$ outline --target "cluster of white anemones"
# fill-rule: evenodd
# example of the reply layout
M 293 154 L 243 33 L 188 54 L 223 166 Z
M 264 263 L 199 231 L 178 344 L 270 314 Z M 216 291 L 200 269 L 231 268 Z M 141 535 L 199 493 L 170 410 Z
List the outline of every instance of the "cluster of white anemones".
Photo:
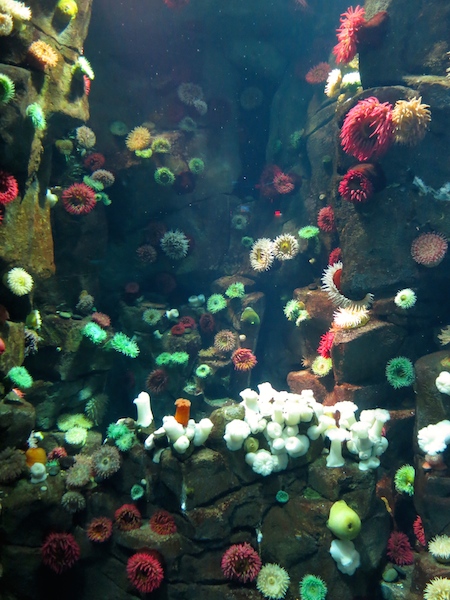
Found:
M 250 251 L 250 261 L 252 268 L 256 271 L 260 272 L 269 270 L 275 259 L 282 261 L 291 260 L 299 253 L 299 244 L 296 238 L 291 234 L 281 234 L 273 240 L 266 238 L 261 238 L 255 241 Z
M 345 463 L 342 453 L 343 443 L 346 442 L 347 450 L 358 457 L 360 471 L 379 467 L 379 456 L 386 450 L 388 443 L 382 432 L 383 426 L 390 417 L 388 411 L 382 409 L 366 410 L 361 412 L 360 421 L 356 420 L 355 413 L 358 407 L 352 402 L 340 402 L 328 408 L 315 401 L 312 390 L 305 390 L 300 394 L 274 390 L 269 382 L 258 385 L 259 393 L 247 388 L 240 393 L 245 414 L 243 419 L 234 419 L 226 425 L 224 439 L 229 450 L 235 451 L 245 447 L 248 451 L 244 458 L 255 472 L 264 476 L 286 469 L 290 458 L 297 458 L 305 455 L 308 451 L 311 440 L 329 438 L 330 448 L 326 463 L 328 467 L 342 467 Z M 252 445 L 247 439 L 260 434 L 265 438 L 268 449 L 259 449 L 259 440 L 252 438 Z

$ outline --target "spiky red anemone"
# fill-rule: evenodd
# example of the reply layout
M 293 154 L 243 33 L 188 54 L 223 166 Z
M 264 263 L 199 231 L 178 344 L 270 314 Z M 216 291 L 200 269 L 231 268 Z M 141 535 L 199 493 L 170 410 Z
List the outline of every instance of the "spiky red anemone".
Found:
M 325 358 L 331 358 L 331 349 L 333 345 L 335 334 L 334 332 L 330 330 L 321 336 L 317 351 L 319 355 Z
M 352 60 L 358 51 L 358 40 L 357 36 L 358 30 L 362 27 L 365 22 L 365 9 L 359 6 L 354 7 L 349 7 L 340 17 L 340 26 L 337 31 L 338 44 L 333 49 L 333 54 L 335 55 L 337 64 L 346 64 Z
M 372 96 L 358 102 L 346 115 L 340 133 L 341 144 L 344 151 L 361 161 L 365 161 L 381 156 L 387 151 L 394 139 L 394 128 L 392 120 L 392 105 L 387 102 L 381 103 L 376 97 Z
M 63 191 L 61 199 L 64 207 L 66 211 L 73 215 L 85 215 L 91 212 L 94 208 L 96 204 L 95 191 L 84 183 L 75 183 Z
M 291 193 L 295 188 L 295 184 L 293 178 L 287 174 L 280 171 L 280 172 L 275 175 L 273 181 L 273 186 L 275 190 L 278 194 L 283 195 Z
M 330 65 L 326 62 L 321 62 L 310 69 L 305 76 L 305 80 L 310 84 L 318 84 L 322 83 L 326 81 L 329 73 L 330 73 L 331 69 Z
M 95 152 L 87 155 L 83 160 L 83 164 L 86 169 L 92 172 L 96 170 L 100 169 L 104 166 L 105 162 L 105 158 L 103 154 Z
M 150 519 L 149 523 L 151 530 L 160 535 L 171 535 L 176 533 L 177 529 L 175 521 L 172 515 L 168 512 L 164 510 L 159 510 L 154 513 Z
M 90 541 L 97 543 L 102 543 L 106 542 L 110 538 L 112 534 L 113 526 L 111 519 L 104 517 L 98 517 L 93 519 L 92 519 L 87 528 L 87 536 Z
M 323 231 L 329 233 L 336 231 L 335 221 L 333 208 L 330 206 L 326 206 L 319 210 L 317 221 L 318 227 Z
M 183 324 L 185 328 L 191 330 L 196 329 L 196 324 L 195 319 L 189 316 L 184 316 L 180 318 L 179 323 Z
M 414 561 L 414 557 L 412 548 L 407 535 L 401 532 L 393 531 L 390 536 L 387 545 L 387 555 L 392 562 L 398 565 L 411 565 Z
M 158 395 L 166 390 L 169 381 L 168 373 L 163 369 L 155 369 L 147 376 L 146 383 L 146 387 L 150 393 Z
M 67 452 L 64 447 L 55 447 L 48 453 L 47 458 L 48 462 L 56 460 L 60 461 L 59 460 L 68 456 Z
M 257 360 L 255 356 L 250 349 L 246 348 L 237 348 L 233 353 L 231 358 L 235 369 L 239 371 L 248 371 L 254 368 L 257 364 Z
M 164 578 L 164 572 L 161 563 L 154 552 L 138 552 L 129 558 L 126 569 L 128 578 L 135 588 L 140 592 L 145 594 L 150 593 L 156 589 L 159 588 Z
M 73 535 L 69 533 L 50 533 L 45 540 L 41 548 L 42 558 L 43 563 L 56 573 L 61 574 L 73 567 L 80 557 L 80 548 Z
M 114 518 L 114 523 L 117 528 L 122 531 L 129 531 L 137 529 L 141 526 L 142 521 L 142 517 L 140 511 L 132 504 L 124 504 L 115 511 Z
M 10 203 L 17 197 L 19 192 L 18 185 L 17 181 L 14 176 L 0 169 L 0 204 L 4 205 Z
M 254 581 L 258 575 L 262 564 L 259 555 L 249 543 L 244 543 L 240 544 L 235 544 L 229 547 L 222 556 L 221 565 L 222 572 L 227 579 L 235 580 L 244 583 Z
M 374 189 L 371 180 L 362 172 L 355 169 L 349 169 L 349 170 L 340 182 L 338 190 L 342 198 L 355 204 L 367 202 L 374 195 Z

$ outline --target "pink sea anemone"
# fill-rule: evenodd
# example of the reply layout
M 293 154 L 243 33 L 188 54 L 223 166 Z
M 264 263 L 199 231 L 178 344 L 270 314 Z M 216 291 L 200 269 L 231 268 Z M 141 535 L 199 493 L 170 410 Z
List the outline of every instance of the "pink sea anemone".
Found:
M 318 227 L 323 231 L 329 233 L 336 231 L 335 219 L 334 214 L 333 208 L 330 206 L 326 206 L 321 208 L 318 214 L 317 221 Z
M 164 572 L 160 561 L 157 557 L 157 553 L 149 552 L 138 552 L 129 558 L 126 569 L 128 578 L 133 585 L 139 592 L 147 594 L 159 588 L 164 578 Z
M 109 316 L 107 314 L 99 312 L 93 312 L 91 316 L 92 321 L 99 325 L 103 328 L 108 328 L 111 324 L 111 320 Z
M 43 563 L 53 571 L 58 574 L 63 573 L 73 567 L 80 557 L 80 548 L 73 535 L 69 533 L 50 533 L 45 540 L 41 548 L 42 558 Z
M 73 215 L 85 215 L 91 212 L 94 208 L 96 204 L 95 191 L 84 183 L 75 183 L 63 191 L 61 199 L 64 207 L 66 211 Z
M 335 334 L 334 332 L 330 330 L 321 336 L 317 351 L 319 355 L 325 358 L 330 358 L 331 354 L 331 349 L 333 345 Z
M 421 546 L 426 547 L 426 538 L 425 534 L 422 520 L 419 514 L 414 521 L 413 524 L 413 530 L 416 538 L 418 542 Z
M 341 144 L 344 151 L 362 161 L 380 157 L 387 151 L 394 139 L 394 129 L 392 119 L 392 105 L 386 102 L 382 103 L 374 96 L 359 101 L 353 108 L 348 111 L 343 123 L 340 134 Z
M 150 528 L 159 535 L 174 535 L 177 531 L 177 527 L 174 519 L 172 515 L 167 511 L 161 509 L 156 511 L 152 516 L 149 521 Z
M 387 555 L 392 562 L 398 565 L 411 565 L 414 561 L 414 557 L 412 548 L 407 535 L 401 532 L 393 531 L 390 536 L 387 545 Z
M 423 233 L 413 241 L 411 247 L 411 254 L 414 261 L 426 267 L 436 267 L 444 258 L 448 249 L 448 242 L 444 236 L 438 233 Z
M 326 81 L 331 68 L 329 64 L 325 62 L 321 62 L 310 69 L 305 76 L 305 80 L 310 84 L 318 84 L 322 83 Z
M 349 169 L 348 171 L 341 181 L 338 189 L 339 193 L 343 199 L 356 204 L 366 202 L 373 196 L 374 190 L 373 184 L 364 172 L 354 169 Z
M 140 528 L 142 521 L 142 517 L 140 512 L 137 507 L 132 504 L 124 504 L 115 511 L 114 518 L 114 523 L 117 528 L 121 531 L 129 531 Z
M 222 556 L 221 564 L 222 572 L 227 579 L 236 580 L 242 583 L 254 581 L 258 575 L 262 564 L 259 555 L 249 543 L 244 543 L 240 544 L 235 544 L 229 547 Z
M 0 204 L 4 205 L 10 203 L 17 197 L 19 192 L 18 185 L 17 181 L 14 176 L 0 169 Z
M 338 44 L 333 49 L 333 54 L 335 55 L 337 64 L 346 64 L 352 60 L 358 51 L 358 32 L 365 22 L 365 9 L 359 6 L 354 7 L 349 7 L 340 17 L 340 26 L 337 31 Z
M 295 186 L 293 178 L 287 174 L 280 171 L 280 172 L 275 174 L 273 181 L 273 186 L 275 190 L 278 194 L 283 195 L 291 193 L 295 188 Z
M 257 360 L 255 356 L 250 349 L 246 348 L 237 348 L 233 353 L 231 358 L 235 369 L 239 371 L 248 371 L 254 368 L 257 364 Z
M 341 262 L 342 258 L 342 252 L 341 248 L 337 247 L 332 250 L 329 255 L 328 261 L 328 265 L 332 265 L 336 263 Z

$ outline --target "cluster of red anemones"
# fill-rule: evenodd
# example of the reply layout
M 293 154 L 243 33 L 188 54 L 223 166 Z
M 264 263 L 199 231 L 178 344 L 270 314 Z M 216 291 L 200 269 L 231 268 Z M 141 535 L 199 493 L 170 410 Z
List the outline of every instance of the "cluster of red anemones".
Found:
M 68 456 L 66 449 L 63 447 L 56 447 L 51 450 L 50 451 L 47 456 L 47 460 L 48 462 L 56 460 L 60 461 L 59 460 Z
M 330 73 L 331 69 L 330 65 L 326 62 L 321 62 L 310 69 L 307 73 L 305 77 L 306 82 L 313 85 L 322 83 L 326 81 L 329 73 Z
M 257 360 L 255 356 L 250 349 L 246 348 L 237 348 L 233 353 L 231 357 L 233 364 L 235 369 L 239 371 L 248 371 L 254 368 L 257 364 Z
M 132 504 L 124 504 L 115 511 L 114 518 L 114 525 L 121 531 L 129 531 L 137 529 L 141 526 L 142 521 L 142 517 L 140 512 L 137 507 Z
M 401 532 L 393 531 L 388 539 L 387 548 L 387 554 L 390 560 L 397 565 L 411 565 L 414 561 L 414 556 L 412 548 L 407 535 Z
M 334 332 L 330 330 L 321 336 L 317 351 L 319 355 L 325 358 L 330 358 L 331 354 L 331 350 L 334 342 L 335 334 Z
M 80 557 L 80 548 L 73 535 L 69 533 L 50 533 L 45 540 L 41 548 L 42 560 L 44 564 L 57 574 L 63 573 L 73 567 Z
M 17 181 L 14 176 L 0 169 L 0 204 L 4 205 L 11 202 L 18 196 L 19 190 Z
M 113 525 L 112 520 L 106 517 L 99 517 L 92 519 L 87 528 L 87 536 L 90 541 L 97 543 L 103 543 L 110 539 L 113 529 Z
M 249 543 L 244 543 L 240 544 L 235 544 L 229 547 L 222 556 L 221 565 L 222 572 L 227 579 L 234 580 L 244 583 L 254 581 L 258 575 L 262 565 L 259 555 Z
M 276 165 L 272 164 L 267 164 L 264 168 L 258 183 L 254 188 L 258 189 L 262 197 L 270 198 L 279 195 L 274 186 L 274 181 L 276 177 L 282 174 L 282 170 Z
M 88 170 L 92 172 L 102 168 L 105 163 L 105 158 L 103 154 L 97 152 L 93 152 L 84 157 L 83 163 L 84 167 Z
M 157 510 L 152 516 L 149 521 L 150 528 L 156 533 L 160 535 L 171 535 L 177 533 L 177 527 L 174 519 L 172 515 L 168 512 L 164 510 Z
M 94 190 L 85 184 L 83 183 L 74 183 L 68 188 L 64 190 L 61 197 L 63 205 L 66 211 L 73 215 L 85 215 L 91 212 L 96 205 L 96 199 Z
M 335 219 L 334 212 L 333 208 L 330 206 L 326 206 L 321 208 L 318 214 L 317 221 L 318 227 L 323 231 L 329 233 L 336 231 Z
M 348 64 L 354 57 L 358 50 L 358 32 L 365 22 L 365 9 L 359 6 L 354 7 L 349 7 L 340 17 L 340 26 L 337 31 L 338 44 L 333 49 L 333 54 L 335 55 L 337 64 Z
M 99 312 L 93 312 L 91 316 L 92 321 L 99 325 L 103 328 L 108 328 L 111 324 L 111 320 L 109 316 L 107 314 Z
M 151 551 L 149 552 L 139 552 L 130 557 L 128 560 L 126 569 L 128 578 L 134 587 L 140 592 L 146 594 L 150 593 L 156 589 L 159 588 L 164 578 L 164 572 L 157 553 Z
M 169 377 L 167 373 L 164 369 L 156 369 L 149 373 L 146 379 L 146 387 L 149 392 L 153 394 L 159 394 L 165 391 L 167 387 L 169 381 Z

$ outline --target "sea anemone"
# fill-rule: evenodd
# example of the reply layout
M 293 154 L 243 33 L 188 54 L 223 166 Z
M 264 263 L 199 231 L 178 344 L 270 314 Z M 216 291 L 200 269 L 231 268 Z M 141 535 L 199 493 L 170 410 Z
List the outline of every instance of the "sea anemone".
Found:
M 86 156 L 83 160 L 83 166 L 91 172 L 101 169 L 105 163 L 105 159 L 104 155 L 98 152 L 92 152 Z
M 349 7 L 340 17 L 340 26 L 337 31 L 338 43 L 333 49 L 333 54 L 335 55 L 337 64 L 348 63 L 354 58 L 358 50 L 358 30 L 362 27 L 365 22 L 365 9 L 359 6 L 354 7 Z
M 319 377 L 323 377 L 327 375 L 331 372 L 332 368 L 332 361 L 330 357 L 325 357 L 318 355 L 314 360 L 311 365 L 311 369 L 314 374 Z
M 421 546 L 425 547 L 426 545 L 426 539 L 422 520 L 419 514 L 417 516 L 413 523 L 413 528 L 414 534 L 417 540 Z
M 106 169 L 102 169 L 98 168 L 91 175 L 91 181 L 101 183 L 104 189 L 112 186 L 115 182 L 115 178 L 112 172 Z
M 403 356 L 398 356 L 388 361 L 385 372 L 388 383 L 396 389 L 409 386 L 414 383 L 415 379 L 414 367 L 410 359 Z
M 171 144 L 170 140 L 162 136 L 154 138 L 151 145 L 151 149 L 153 153 L 158 153 L 163 154 L 170 153 L 171 149 Z
M 311 225 L 309 225 L 301 228 L 298 232 L 298 236 L 302 239 L 306 240 L 313 239 L 317 238 L 320 232 L 319 228 L 315 226 Z
M 13 201 L 17 197 L 19 192 L 18 185 L 17 181 L 14 176 L 4 171 L 0 170 L 0 205 L 5 205 Z
M 290 577 L 285 569 L 276 564 L 268 563 L 261 568 L 257 577 L 256 586 L 263 596 L 272 600 L 280 600 L 284 598 L 289 587 Z
M 394 129 L 392 121 L 392 105 L 386 102 L 382 103 L 374 96 L 359 101 L 353 108 L 348 111 L 343 123 L 340 134 L 341 143 L 344 151 L 361 161 L 377 158 L 384 154 L 390 146 L 394 138 Z
M 411 255 L 414 261 L 426 267 L 434 267 L 440 264 L 446 255 L 448 247 L 448 242 L 446 238 L 439 233 L 424 233 L 419 236 L 412 242 L 411 249 Z
M 257 359 L 250 349 L 246 348 L 237 348 L 233 353 L 231 357 L 233 364 L 235 369 L 239 371 L 249 371 L 255 367 L 257 363 Z
M 338 96 L 342 79 L 342 73 L 340 69 L 333 69 L 328 75 L 327 80 L 324 91 L 327 97 L 332 98 Z
M 86 531 L 88 539 L 93 542 L 98 543 L 103 543 L 110 539 L 113 529 L 113 525 L 111 519 L 104 517 L 98 517 L 91 520 L 88 526 Z
M 293 235 L 289 234 L 282 234 L 275 238 L 272 244 L 272 250 L 274 254 L 275 258 L 282 261 L 289 260 L 295 257 L 299 251 L 299 243 Z
M 85 89 L 86 89 L 86 85 L 87 79 L 89 79 L 88 90 L 90 90 L 90 80 L 95 79 L 95 75 L 92 67 L 88 59 L 84 56 L 79 56 L 76 60 L 71 70 L 74 77 L 83 80 Z
M 215 320 L 213 316 L 210 312 L 206 312 L 208 313 L 203 313 L 200 317 L 199 322 L 200 330 L 205 334 L 210 334 L 214 332 L 215 328 Z
M 335 311 L 333 316 L 334 318 L 332 325 L 334 329 L 351 329 L 363 326 L 368 322 L 370 317 L 367 309 L 362 307 L 362 308 L 355 307 L 343 308 L 342 307 Z
M 410 496 L 414 496 L 414 490 L 415 470 L 412 465 L 404 465 L 397 470 L 394 477 L 394 482 L 395 488 L 397 492 L 406 494 Z
M 151 394 L 157 395 L 162 393 L 166 390 L 169 380 L 167 372 L 163 369 L 156 369 L 151 371 L 147 377 L 145 382 L 146 388 Z
M 194 174 L 197 175 L 202 174 L 205 168 L 205 166 L 204 162 L 201 158 L 197 158 L 193 157 L 195 158 L 190 159 L 188 163 L 189 170 Z
M 407 535 L 401 532 L 393 531 L 390 536 L 387 545 L 387 554 L 390 560 L 397 565 L 403 566 L 412 564 L 414 560 L 413 552 Z
M 120 454 L 115 446 L 103 445 L 92 454 L 92 464 L 94 475 L 100 479 L 106 479 L 110 477 L 120 469 L 121 463 Z
M 420 142 L 424 137 L 428 129 L 429 124 L 431 120 L 431 114 L 429 109 L 429 105 L 422 104 L 422 97 L 414 98 L 408 101 L 404 100 L 400 100 L 395 103 L 392 113 L 392 119 L 394 127 L 394 136 L 397 143 L 409 145 L 414 145 Z
M 325 232 L 330 233 L 336 231 L 335 217 L 333 208 L 330 206 L 325 206 L 319 210 L 317 220 L 317 224 L 320 229 Z
M 269 270 L 274 260 L 273 244 L 271 240 L 267 238 L 259 238 L 254 243 L 250 251 L 250 255 L 249 255 L 251 267 L 256 271 L 260 272 Z
M 115 511 L 114 516 L 114 523 L 117 528 L 121 531 L 129 531 L 140 528 L 142 521 L 142 517 L 140 512 L 137 507 L 132 504 L 124 504 Z
M 84 125 L 76 128 L 75 133 L 76 141 L 79 146 L 84 149 L 90 149 L 94 147 L 96 143 L 96 137 L 94 131 L 90 128 Z
M 13 27 L 13 20 L 11 16 L 9 14 L 1 13 L 0 16 L 0 36 L 5 37 L 3 36 L 8 36 L 12 33 Z
M 359 71 L 354 72 L 346 73 L 342 78 L 340 89 L 341 93 L 351 94 L 355 94 L 361 87 L 361 81 Z
M 66 211 L 73 215 L 85 215 L 91 212 L 96 205 L 96 199 L 94 190 L 84 183 L 74 183 L 68 188 L 64 190 L 61 197 L 63 205 Z
M 436 577 L 427 583 L 424 590 L 423 599 L 426 600 L 448 600 L 450 597 L 450 578 Z
M 138 346 L 135 341 L 131 339 L 125 334 L 121 332 L 117 332 L 112 338 L 109 343 L 114 350 L 121 353 L 126 356 L 132 358 L 136 358 L 139 354 L 140 351 Z
M 139 592 L 147 594 L 159 588 L 164 578 L 164 572 L 160 562 L 152 553 L 146 552 L 138 552 L 129 558 L 127 564 L 127 576 L 131 583 Z
M 152 516 L 149 521 L 150 529 L 159 535 L 172 535 L 176 533 L 177 529 L 175 521 L 173 517 L 170 513 L 166 511 L 161 509 L 156 511 Z
M 201 379 L 205 379 L 211 375 L 212 371 L 211 367 L 209 365 L 205 364 L 201 364 L 196 368 L 195 373 L 196 377 L 197 377 Z
M 341 248 L 337 247 L 332 250 L 329 255 L 328 260 L 328 265 L 330 266 L 334 264 L 342 261 L 342 252 Z
M 103 343 L 107 337 L 107 333 L 101 326 L 94 322 L 88 322 L 81 331 L 82 335 L 88 338 L 92 342 L 97 345 Z
M 64 440 L 68 444 L 73 447 L 78 448 L 82 446 L 86 443 L 87 437 L 87 431 L 85 428 L 77 426 L 73 426 L 65 432 Z
M 143 150 L 149 146 L 151 138 L 151 133 L 146 127 L 142 126 L 138 126 L 131 130 L 128 134 L 125 141 L 126 146 L 130 151 L 134 152 L 138 150 Z
M 63 573 L 73 567 L 80 557 L 80 548 L 73 535 L 69 533 L 50 533 L 45 540 L 41 548 L 42 562 L 53 571 L 58 574 Z
M 9 14 L 14 19 L 21 21 L 29 21 L 32 16 L 32 12 L 30 8 L 22 2 L 17 0 L 3 0 L 2 4 L 3 6 L 3 11 Z
M 428 550 L 433 557 L 439 562 L 450 562 L 450 537 L 447 535 L 438 535 L 432 538 L 428 544 Z
M 221 568 L 224 575 L 227 579 L 238 581 L 242 583 L 252 582 L 256 579 L 261 569 L 261 560 L 258 554 L 249 543 L 243 543 L 230 546 L 223 555 L 221 561 Z
M 92 312 L 91 318 L 93 322 L 99 325 L 104 329 L 108 328 L 111 324 L 111 320 L 109 316 L 109 315 L 97 311 L 93 313 Z
M 204 96 L 203 89 L 198 85 L 190 82 L 186 82 L 180 84 L 177 89 L 177 93 L 178 97 L 183 104 L 190 106 L 194 106 L 194 103 L 198 100 L 203 100 Z
M 294 179 L 289 175 L 280 171 L 275 174 L 273 178 L 273 187 L 276 192 L 281 195 L 285 195 L 290 193 L 294 191 L 295 187 Z
M 357 301 L 351 300 L 345 297 L 340 290 L 340 284 L 343 266 L 341 262 L 339 262 L 329 265 L 324 271 L 322 277 L 322 288 L 328 295 L 331 301 L 337 306 L 344 308 L 354 308 L 358 309 L 363 308 L 369 308 L 373 300 L 373 295 L 369 293 L 361 300 Z
M 161 167 L 156 170 L 154 174 L 154 178 L 157 184 L 163 186 L 171 186 L 175 181 L 175 176 L 171 170 L 166 167 Z
M 306 82 L 310 84 L 319 84 L 327 81 L 328 74 L 330 73 L 331 68 L 329 64 L 325 62 L 321 62 L 310 69 L 307 73 L 305 77 Z
M 176 323 L 170 330 L 171 335 L 178 336 L 184 335 L 186 331 L 186 330 L 185 326 L 181 323 Z
M 76 457 L 76 461 L 74 465 L 67 470 L 66 475 L 66 484 L 69 489 L 74 488 L 82 488 L 88 485 L 91 481 L 92 474 L 91 459 L 87 460 L 79 455 Z
M 27 389 L 32 387 L 33 383 L 33 379 L 26 368 L 23 366 L 17 366 L 13 367 L 8 371 L 7 376 L 15 386 L 21 389 Z
M 145 493 L 145 490 L 143 486 L 139 484 L 134 484 L 131 489 L 130 492 L 130 496 L 133 501 L 136 501 L 144 497 Z
M 212 294 L 207 300 L 206 306 L 209 313 L 215 314 L 223 310 L 227 307 L 227 302 L 225 297 L 221 294 Z
M 283 309 L 284 314 L 289 321 L 295 321 L 299 316 L 301 311 L 305 309 L 304 303 L 299 301 L 295 299 L 290 299 L 286 304 Z
M 136 254 L 139 260 L 143 264 L 150 264 L 154 263 L 157 259 L 157 252 L 153 245 L 147 244 L 143 244 L 136 249 Z
M 225 292 L 225 295 L 230 298 L 243 298 L 245 295 L 245 287 L 243 283 L 241 282 L 235 282 L 231 284 L 230 284 Z
M 175 260 L 180 260 L 186 257 L 189 249 L 189 241 L 185 234 L 177 229 L 166 232 L 162 237 L 160 241 L 161 248 L 168 258 Z
M 15 85 L 12 79 L 4 73 L 0 73 L 0 103 L 5 104 L 9 103 L 12 98 L 14 97 L 15 93 Z
M 40 70 L 45 71 L 56 66 L 59 59 L 58 53 L 48 44 L 42 40 L 39 40 L 32 43 L 28 49 L 28 58 L 31 64 Z
M 34 128 L 38 130 L 46 130 L 47 124 L 44 112 L 42 108 L 39 104 L 35 102 L 27 106 L 26 110 L 26 114 L 30 119 L 32 123 Z
M 59 430 L 64 432 L 67 431 L 73 427 L 81 427 L 85 429 L 91 429 L 93 426 L 93 422 L 89 419 L 82 413 L 63 413 L 58 417 L 57 422 L 57 426 Z
M 327 587 L 325 583 L 321 578 L 311 574 L 306 574 L 299 583 L 300 600 L 325 600 L 327 593 Z
M 238 342 L 236 334 L 230 330 L 221 330 L 215 335 L 214 340 L 214 347 L 221 352 L 229 352 L 233 351 L 236 347 Z
M 72 514 L 79 512 L 85 509 L 86 505 L 86 501 L 84 497 L 80 492 L 74 491 L 68 491 L 64 493 L 61 499 L 61 504 L 66 511 Z
M 16 267 L 7 272 L 6 276 L 4 278 L 4 282 L 9 289 L 14 295 L 19 296 L 23 296 L 31 292 L 33 285 L 33 279 L 31 275 L 26 271 L 22 268 Z
M 354 169 L 349 169 L 341 181 L 338 188 L 339 193 L 343 199 L 356 204 L 366 202 L 373 196 L 374 190 L 373 184 L 364 172 Z
M 317 351 L 320 356 L 324 358 L 330 358 L 331 350 L 334 341 L 335 333 L 330 330 L 321 336 Z
M 0 452 L 0 484 L 8 484 L 13 482 L 20 478 L 20 477 L 24 472 L 27 466 L 25 453 L 22 451 L 8 446 L 7 448 Z
M 394 302 L 399 308 L 406 309 L 412 308 L 416 303 L 417 298 L 415 293 L 412 289 L 406 288 L 397 292 L 397 293 L 394 299 Z

